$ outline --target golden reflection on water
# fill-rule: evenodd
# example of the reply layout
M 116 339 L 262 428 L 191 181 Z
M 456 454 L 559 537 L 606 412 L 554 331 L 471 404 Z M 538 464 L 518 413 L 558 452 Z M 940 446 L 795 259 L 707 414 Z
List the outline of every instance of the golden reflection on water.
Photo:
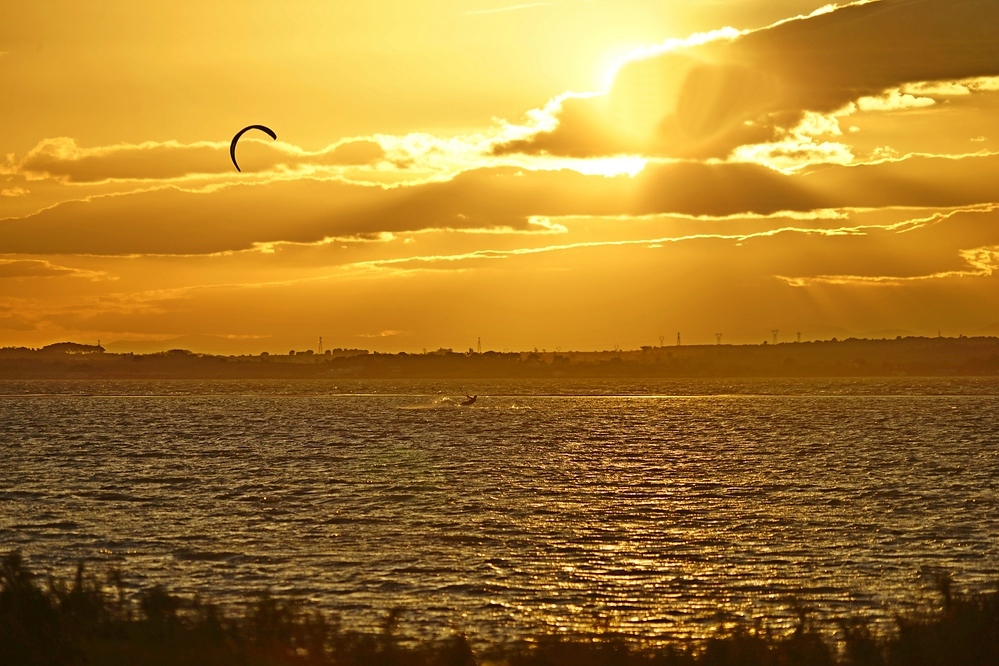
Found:
M 562 386 L 563 393 L 614 390 L 611 397 L 556 395 L 551 386 L 506 383 L 479 387 L 476 408 L 460 409 L 423 384 L 337 387 L 324 383 L 108 383 L 99 395 L 80 395 L 82 383 L 0 383 L 0 429 L 8 434 L 0 486 L 0 544 L 22 548 L 32 563 L 51 570 L 69 570 L 79 558 L 122 565 L 132 586 L 161 582 L 174 590 L 236 604 L 264 588 L 309 599 L 360 627 L 376 627 L 389 607 L 404 608 L 403 624 L 420 631 L 445 632 L 457 625 L 476 637 L 611 631 L 655 639 L 668 633 L 699 638 L 739 619 L 790 628 L 803 608 L 820 622 L 858 613 L 878 618 L 922 602 L 935 572 L 951 571 L 960 586 L 990 583 L 999 567 L 999 458 L 994 433 L 999 432 L 999 387 L 995 383 L 913 382 L 623 384 Z

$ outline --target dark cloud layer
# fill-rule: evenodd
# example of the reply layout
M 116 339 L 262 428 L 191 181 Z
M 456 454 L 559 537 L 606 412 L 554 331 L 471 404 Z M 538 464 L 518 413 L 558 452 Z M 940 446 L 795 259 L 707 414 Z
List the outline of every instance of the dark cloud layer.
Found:
M 500 145 L 495 152 L 587 156 L 633 153 L 687 157 L 724 157 L 736 146 L 772 140 L 799 121 L 804 111 L 830 112 L 862 96 L 874 95 L 906 83 L 999 75 L 999 42 L 994 31 L 999 22 L 999 4 L 993 0 L 884 0 L 870 4 L 850 6 L 811 18 L 791 21 L 728 41 L 718 41 L 635 61 L 623 67 L 606 97 L 564 99 L 555 129 Z
M 208 192 L 190 192 L 172 188 L 65 203 L 25 218 L 0 221 L 0 252 L 31 254 L 199 254 L 245 249 L 264 242 L 314 242 L 330 237 L 363 236 L 430 229 L 532 229 L 530 217 L 678 214 L 717 216 L 854 207 L 911 206 L 959 206 L 999 201 L 999 155 L 959 159 L 919 158 L 854 167 L 830 166 L 805 175 L 787 175 L 751 164 L 707 164 L 684 162 L 650 167 L 634 178 L 589 176 L 570 171 L 530 171 L 513 168 L 483 169 L 464 173 L 447 182 L 389 189 L 332 182 L 300 180 L 228 187 Z

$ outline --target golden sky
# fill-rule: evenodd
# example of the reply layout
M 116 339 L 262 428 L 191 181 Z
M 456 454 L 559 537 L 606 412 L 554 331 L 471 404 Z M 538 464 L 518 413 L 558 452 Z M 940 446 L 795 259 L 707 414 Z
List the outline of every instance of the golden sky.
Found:
M 999 334 L 999 4 L 992 0 L 879 0 L 827 6 L 816 0 L 435 0 L 144 1 L 0 0 L 0 346 L 38 346 L 62 340 L 101 342 L 112 351 L 148 351 L 180 346 L 215 353 L 282 352 L 324 345 L 388 351 L 473 347 L 481 336 L 483 349 L 605 349 L 674 342 L 679 330 L 685 343 L 760 342 L 778 328 L 779 339 L 916 335 Z M 279 141 L 250 131 L 239 144 L 240 174 L 229 161 L 229 139 L 244 125 L 273 127 Z

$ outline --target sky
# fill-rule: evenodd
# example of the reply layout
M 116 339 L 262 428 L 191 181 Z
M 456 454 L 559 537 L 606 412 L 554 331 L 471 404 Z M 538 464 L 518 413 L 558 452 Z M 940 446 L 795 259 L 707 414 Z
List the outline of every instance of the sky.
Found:
M 584 350 L 676 344 L 751 343 L 832 338 L 999 334 L 999 39 L 999 4 L 991 0 L 879 0 L 832 5 L 816 0 L 478 0 L 260 1 L 0 0 L 0 347 L 98 341 L 111 351 L 147 352 L 182 347 L 201 352 L 238 354 L 336 347 L 390 352 L 445 348 Z M 229 140 L 240 128 L 266 124 L 279 139 L 251 130 L 238 144 L 239 173 L 229 159 Z

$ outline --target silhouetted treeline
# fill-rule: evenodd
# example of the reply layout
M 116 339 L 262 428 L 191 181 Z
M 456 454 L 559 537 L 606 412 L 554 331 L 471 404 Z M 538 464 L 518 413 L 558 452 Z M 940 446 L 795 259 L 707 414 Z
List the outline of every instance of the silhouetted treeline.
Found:
M 999 376 L 999 337 L 924 338 L 910 337 L 891 340 L 856 339 L 756 345 L 716 345 L 649 347 L 631 351 L 576 352 L 455 352 L 444 349 L 424 354 L 385 354 L 363 350 L 334 350 L 322 355 L 311 352 L 233 356 L 202 355 L 183 350 L 141 355 L 105 353 L 102 348 L 63 342 L 40 350 L 21 348 L 0 348 L 0 379 L 69 379 L 74 378 L 131 379 L 218 379 L 313 378 L 408 379 L 453 378 L 484 379 L 551 378 L 840 377 L 937 376 Z
M 652 645 L 619 635 L 552 637 L 475 649 L 462 634 L 439 640 L 399 640 L 396 629 L 398 612 L 389 612 L 380 634 L 344 630 L 340 622 L 292 601 L 260 595 L 245 614 L 235 616 L 199 599 L 180 599 L 158 586 L 140 592 L 135 605 L 123 591 L 121 572 L 112 571 L 105 582 L 87 574 L 81 565 L 71 583 L 53 579 L 41 587 L 16 551 L 5 556 L 0 564 L 0 664 L 13 666 L 106 665 L 185 666 L 192 665 L 467 666 L 486 664 L 516 666 L 820 666 L 839 664 L 858 666 L 995 666 L 999 661 L 999 591 L 965 596 L 952 595 L 946 579 L 941 587 L 942 609 L 919 616 L 899 617 L 895 633 L 875 636 L 862 621 L 842 623 L 842 641 L 838 649 L 803 620 L 788 635 L 738 628 L 720 632 L 714 637 L 697 643 L 680 642 Z

